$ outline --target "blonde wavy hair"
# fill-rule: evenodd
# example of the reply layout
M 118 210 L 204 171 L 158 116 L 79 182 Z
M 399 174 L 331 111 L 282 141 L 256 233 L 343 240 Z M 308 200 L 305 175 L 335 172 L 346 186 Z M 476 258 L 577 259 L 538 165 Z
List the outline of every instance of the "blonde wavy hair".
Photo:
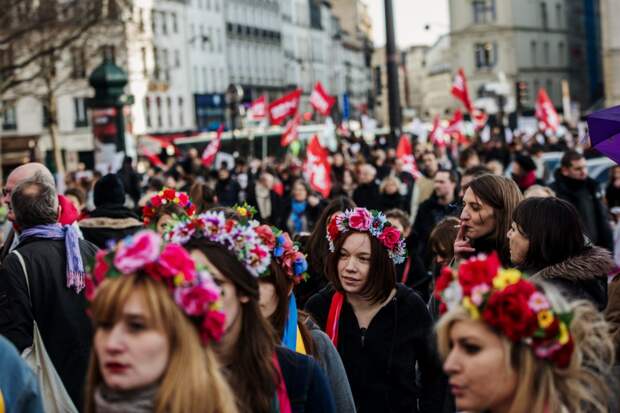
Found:
M 165 286 L 149 277 L 138 274 L 134 276 L 124 276 L 106 280 L 100 285 L 91 308 L 95 330 L 100 322 L 114 323 L 121 317 L 124 306 L 132 293 L 137 292 L 143 297 L 147 313 L 147 322 L 150 327 L 163 332 L 168 339 L 170 351 L 168 365 L 162 377 L 160 386 L 155 397 L 155 413 L 189 413 L 193 412 L 214 413 L 236 413 L 237 409 L 233 394 L 220 370 L 220 366 L 211 348 L 202 346 L 197 330 L 176 305 Z M 92 413 L 96 411 L 94 403 L 94 392 L 103 380 L 95 349 L 91 353 L 86 385 L 85 412 Z
M 505 368 L 514 370 L 517 375 L 517 385 L 509 413 L 559 413 L 563 412 L 578 413 L 607 413 L 612 396 L 610 382 L 614 380 L 611 371 L 614 361 L 614 349 L 608 326 L 601 314 L 588 302 L 580 300 L 568 303 L 554 287 L 540 283 L 534 283 L 542 289 L 554 309 L 560 311 L 572 310 L 574 317 L 570 325 L 570 329 L 575 345 L 575 349 L 568 367 L 562 370 L 551 363 L 536 357 L 530 347 L 524 343 L 514 344 L 503 335 L 499 335 L 505 351 L 507 364 Z M 450 352 L 450 329 L 456 322 L 471 319 L 468 312 L 463 308 L 458 308 L 443 315 L 436 326 L 439 352 L 444 361 Z

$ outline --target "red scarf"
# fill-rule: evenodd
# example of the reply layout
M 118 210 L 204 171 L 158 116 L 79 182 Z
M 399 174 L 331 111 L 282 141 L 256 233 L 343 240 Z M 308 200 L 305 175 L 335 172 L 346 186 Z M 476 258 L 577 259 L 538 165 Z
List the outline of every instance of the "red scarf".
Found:
M 292 413 L 290 402 L 287 391 L 285 382 L 280 366 L 278 359 L 276 354 L 274 352 L 273 359 L 274 365 L 278 374 L 278 385 L 276 395 L 278 403 L 278 413 Z
M 339 320 L 341 312 L 344 299 L 344 295 L 339 292 L 335 292 L 332 298 L 327 320 L 326 327 L 326 333 L 330 338 L 336 348 L 337 348 L 338 344 L 338 334 Z

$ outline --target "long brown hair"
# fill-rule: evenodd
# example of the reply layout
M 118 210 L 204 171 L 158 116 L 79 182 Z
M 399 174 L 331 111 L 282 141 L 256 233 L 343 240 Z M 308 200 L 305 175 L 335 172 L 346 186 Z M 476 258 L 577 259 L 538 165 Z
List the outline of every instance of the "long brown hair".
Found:
M 212 413 L 237 412 L 233 394 L 221 372 L 219 364 L 211 348 L 202 346 L 197 329 L 176 305 L 165 286 L 146 275 L 139 273 L 134 276 L 125 276 L 105 280 L 99 288 L 91 308 L 96 331 L 100 323 L 114 323 L 120 319 L 125 304 L 131 295 L 135 293 L 141 294 L 144 300 L 148 325 L 163 332 L 169 340 L 169 361 L 155 397 L 155 413 L 190 413 L 198 411 Z M 95 391 L 103 382 L 96 351 L 92 350 L 86 384 L 85 413 L 95 413 L 94 396 Z
M 228 373 L 227 378 L 236 395 L 239 410 L 245 412 L 267 413 L 271 411 L 271 406 L 277 387 L 279 377 L 273 362 L 277 341 L 276 335 L 268 321 L 261 314 L 258 303 L 259 297 L 259 289 L 257 281 L 230 251 L 219 244 L 202 239 L 192 239 L 184 246 L 189 250 L 197 250 L 203 253 L 214 266 L 229 280 L 233 283 L 239 294 L 250 298 L 247 302 L 241 303 L 242 315 L 240 334 L 233 351 L 236 357 L 234 363 L 227 367 Z
M 485 203 L 492 207 L 496 223 L 494 231 L 488 238 L 494 241 L 496 250 L 503 265 L 510 266 L 510 258 L 509 243 L 507 234 L 511 226 L 513 214 L 517 206 L 523 199 L 523 195 L 515 182 L 511 179 L 497 175 L 485 174 L 471 181 L 465 189 L 469 188 L 478 197 Z
M 259 278 L 261 282 L 268 282 L 274 286 L 278 302 L 275 311 L 268 319 L 275 331 L 278 337 L 282 337 L 289 314 L 289 293 L 293 286 L 293 281 L 288 277 L 280 266 L 272 260 L 270 264 L 270 275 Z M 308 318 L 308 314 L 298 309 L 298 323 L 299 329 L 306 351 L 307 355 L 316 356 L 316 348 L 310 332 L 304 321 Z
M 385 301 L 395 287 L 396 283 L 396 277 L 395 266 L 386 249 L 377 238 L 366 232 L 349 231 L 339 235 L 334 242 L 335 251 L 329 254 L 326 261 L 325 268 L 326 277 L 331 283 L 337 291 L 344 293 L 338 274 L 338 263 L 341 257 L 341 249 L 347 238 L 353 234 L 360 233 L 369 237 L 371 248 L 371 255 L 367 281 L 361 292 L 361 296 L 372 303 L 379 303 Z

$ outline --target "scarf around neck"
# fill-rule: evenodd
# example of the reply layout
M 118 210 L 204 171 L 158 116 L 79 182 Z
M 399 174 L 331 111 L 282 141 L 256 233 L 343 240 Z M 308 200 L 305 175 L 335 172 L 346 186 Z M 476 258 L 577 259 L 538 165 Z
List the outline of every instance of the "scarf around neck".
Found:
M 292 200 L 292 212 L 291 217 L 294 227 L 294 233 L 298 233 L 304 230 L 303 226 L 304 222 L 303 217 L 303 213 L 305 212 L 307 203 L 304 201 L 300 202 L 298 201 Z
M 86 275 L 83 264 L 79 246 L 79 239 L 76 229 L 71 225 L 49 224 L 36 226 L 22 230 L 18 238 L 20 243 L 29 238 L 38 238 L 54 240 L 65 240 L 67 266 L 66 270 L 67 274 L 67 288 L 73 287 L 77 294 L 84 288 Z
M 118 391 L 110 389 L 102 384 L 96 388 L 94 395 L 95 412 L 100 413 L 149 413 L 155 411 L 155 398 L 159 388 L 159 384 L 152 385 L 147 387 L 130 391 Z

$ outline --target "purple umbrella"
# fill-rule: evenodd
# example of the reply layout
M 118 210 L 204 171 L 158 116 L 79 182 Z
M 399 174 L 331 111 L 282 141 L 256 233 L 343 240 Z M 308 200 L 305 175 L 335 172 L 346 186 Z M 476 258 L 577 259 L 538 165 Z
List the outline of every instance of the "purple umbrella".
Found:
M 620 163 L 620 106 L 617 106 L 595 112 L 588 116 L 587 120 L 591 142 L 593 146 L 601 153 L 608 157 L 617 163 Z

